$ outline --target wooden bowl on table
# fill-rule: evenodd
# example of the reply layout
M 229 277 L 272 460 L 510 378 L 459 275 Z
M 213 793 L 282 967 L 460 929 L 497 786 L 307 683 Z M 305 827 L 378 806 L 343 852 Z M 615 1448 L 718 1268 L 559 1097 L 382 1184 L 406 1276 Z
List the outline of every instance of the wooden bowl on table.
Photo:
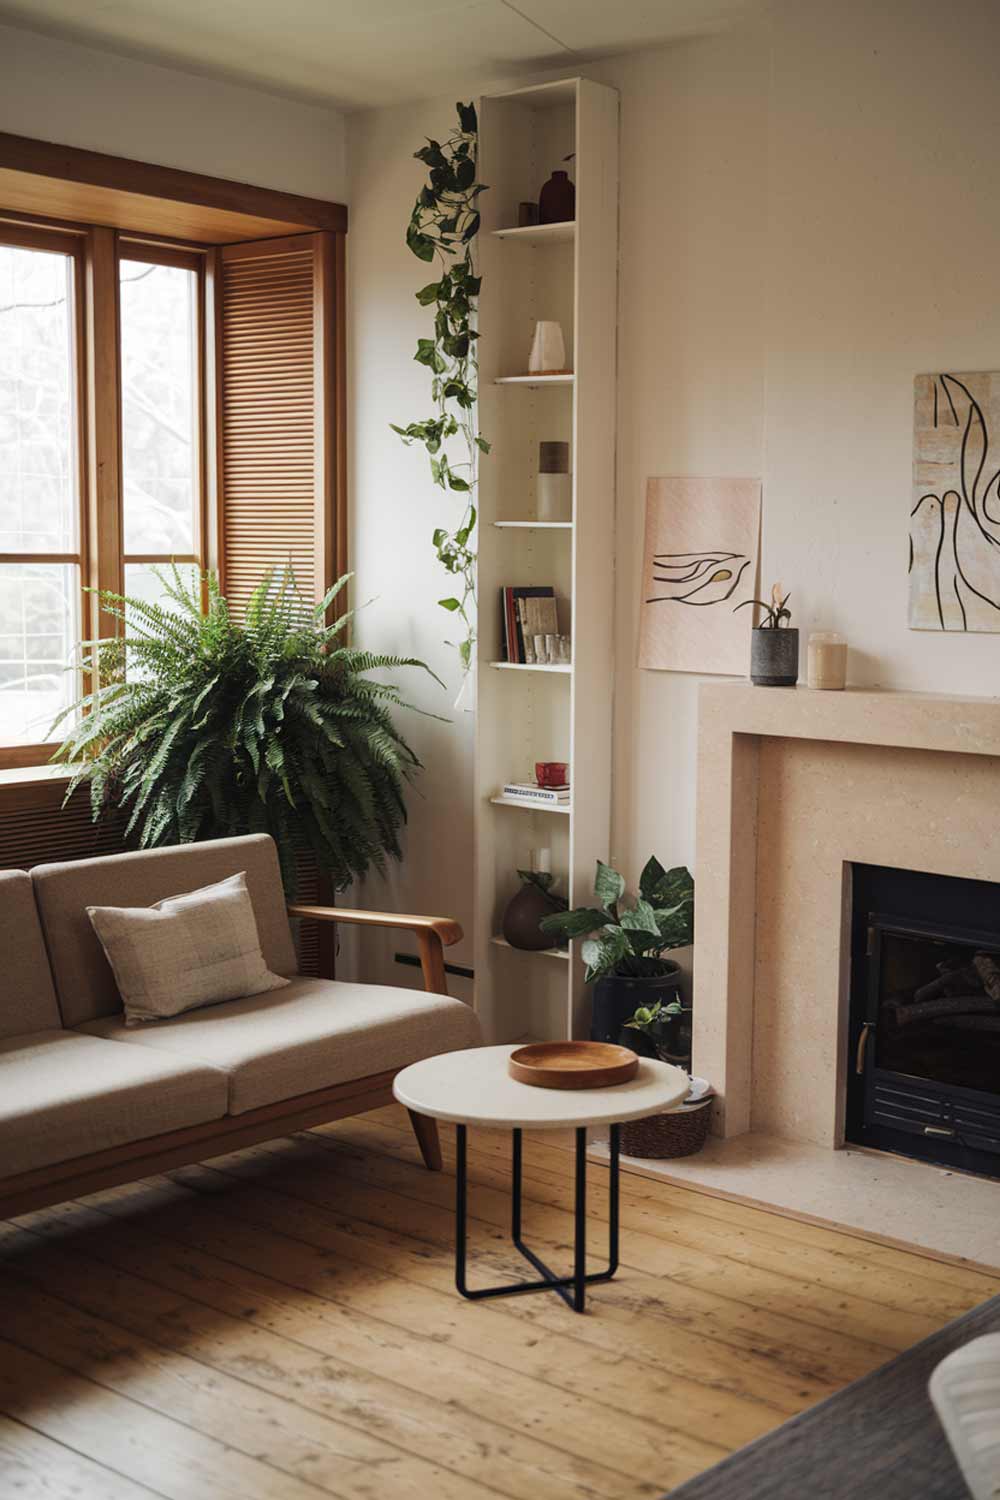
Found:
M 635 1076 L 639 1063 L 639 1057 L 628 1048 L 609 1043 L 585 1041 L 568 1041 L 531 1044 L 518 1048 L 509 1055 L 508 1068 L 510 1075 L 517 1081 L 539 1087 L 559 1089 L 588 1089 L 609 1087 L 627 1082 Z

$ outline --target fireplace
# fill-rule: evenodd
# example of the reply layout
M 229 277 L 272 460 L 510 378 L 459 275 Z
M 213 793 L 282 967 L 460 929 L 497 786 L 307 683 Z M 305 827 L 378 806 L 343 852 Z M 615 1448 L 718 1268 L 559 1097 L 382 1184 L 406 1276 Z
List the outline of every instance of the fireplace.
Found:
M 846 1134 L 849 1141 L 1000 1179 L 1000 885 L 985 881 L 854 863 L 850 876 L 851 948 Z

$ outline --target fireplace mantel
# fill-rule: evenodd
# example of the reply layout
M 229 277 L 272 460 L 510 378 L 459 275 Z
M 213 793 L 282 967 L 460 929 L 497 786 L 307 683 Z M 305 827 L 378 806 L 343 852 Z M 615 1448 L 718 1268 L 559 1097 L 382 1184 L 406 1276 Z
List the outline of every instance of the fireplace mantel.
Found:
M 847 959 L 841 927 L 845 870 L 857 861 L 1000 881 L 1000 841 L 983 834 L 994 826 L 1000 798 L 1000 699 L 856 689 L 839 692 L 757 688 L 748 683 L 714 682 L 701 686 L 699 701 L 694 1065 L 719 1091 L 716 1130 L 729 1137 L 754 1128 L 834 1147 L 842 1142 L 845 1047 L 838 1037 Z M 776 1103 L 765 1121 L 759 1120 L 761 1092 Z

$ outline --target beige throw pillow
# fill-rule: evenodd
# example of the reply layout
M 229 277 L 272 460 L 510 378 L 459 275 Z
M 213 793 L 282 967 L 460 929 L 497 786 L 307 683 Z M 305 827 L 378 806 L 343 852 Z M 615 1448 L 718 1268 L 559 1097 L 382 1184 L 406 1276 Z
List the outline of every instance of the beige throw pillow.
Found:
M 244 872 L 201 889 L 169 898 L 144 908 L 87 907 L 87 913 L 112 968 L 123 1001 L 126 1026 L 169 1018 L 190 1010 L 283 987 L 290 981 L 269 971 L 264 959 Z

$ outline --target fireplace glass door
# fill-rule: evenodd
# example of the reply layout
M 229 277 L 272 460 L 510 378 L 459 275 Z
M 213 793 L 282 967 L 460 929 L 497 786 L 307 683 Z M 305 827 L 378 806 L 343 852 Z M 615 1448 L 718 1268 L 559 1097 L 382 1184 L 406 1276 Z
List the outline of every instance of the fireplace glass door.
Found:
M 934 890 L 924 883 L 937 880 L 951 887 L 979 886 L 983 884 L 922 875 L 915 915 L 855 906 L 855 946 L 852 969 L 851 1041 L 847 1133 L 850 1140 L 1000 1178 L 1000 931 L 987 927 L 965 927 L 944 918 L 960 910 L 952 890 L 938 920 L 928 920 Z M 905 905 L 913 872 L 886 871 L 868 896 L 895 892 L 894 906 Z M 990 885 L 988 900 L 1000 917 L 1000 891 Z M 983 915 L 973 904 L 970 915 Z

